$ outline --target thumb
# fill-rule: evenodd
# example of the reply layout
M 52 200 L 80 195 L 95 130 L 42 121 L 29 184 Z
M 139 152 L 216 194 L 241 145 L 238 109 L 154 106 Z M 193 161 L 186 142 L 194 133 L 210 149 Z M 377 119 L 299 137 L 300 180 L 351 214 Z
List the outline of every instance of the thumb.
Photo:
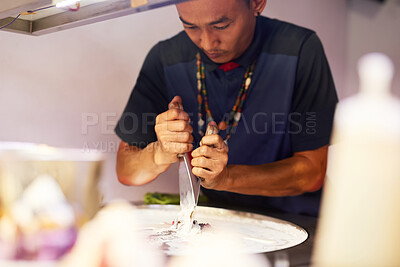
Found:
M 207 126 L 206 132 L 205 136 L 206 135 L 218 134 L 219 130 L 216 123 L 214 122 L 216 121 L 211 121 Z
M 180 96 L 175 96 L 171 101 L 168 106 L 170 110 L 171 109 L 174 108 L 183 110 L 182 104 L 182 100 Z

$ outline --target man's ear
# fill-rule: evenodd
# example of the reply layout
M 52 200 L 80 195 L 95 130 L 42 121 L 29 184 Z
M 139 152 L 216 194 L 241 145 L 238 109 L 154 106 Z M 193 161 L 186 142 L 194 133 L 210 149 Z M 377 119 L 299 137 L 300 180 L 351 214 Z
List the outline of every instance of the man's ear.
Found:
M 267 3 L 267 0 L 251 0 L 251 7 L 254 12 L 255 17 L 256 16 L 259 16 L 263 11 Z

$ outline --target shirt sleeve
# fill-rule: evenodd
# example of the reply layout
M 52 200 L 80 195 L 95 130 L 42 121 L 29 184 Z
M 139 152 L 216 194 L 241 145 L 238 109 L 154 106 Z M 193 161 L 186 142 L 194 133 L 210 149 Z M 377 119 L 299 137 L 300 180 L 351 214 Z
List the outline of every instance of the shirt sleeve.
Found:
M 322 45 L 317 35 L 313 32 L 304 43 L 300 52 L 296 76 L 295 88 L 292 101 L 292 110 L 289 118 L 290 122 L 290 128 L 293 152 L 313 150 L 329 144 L 331 135 L 334 113 L 338 100 L 334 83 L 328 62 Z
M 115 128 L 115 132 L 121 140 L 129 144 L 144 148 L 150 143 L 156 141 L 157 137 L 154 129 L 156 116 L 161 113 L 167 110 L 168 102 L 168 97 L 160 51 L 160 43 L 151 49 L 144 62 L 133 90 L 124 111 Z

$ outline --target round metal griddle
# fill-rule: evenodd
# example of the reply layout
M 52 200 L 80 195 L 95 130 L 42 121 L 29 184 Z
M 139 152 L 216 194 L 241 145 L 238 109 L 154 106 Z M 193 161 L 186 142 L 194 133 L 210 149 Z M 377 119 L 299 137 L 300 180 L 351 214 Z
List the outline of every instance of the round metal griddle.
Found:
M 210 224 L 213 231 L 225 230 L 233 232 L 241 237 L 242 241 L 243 253 L 262 253 L 275 251 L 290 248 L 303 243 L 308 237 L 307 231 L 300 227 L 292 223 L 282 220 L 258 214 L 225 209 L 200 206 L 196 208 L 195 219 L 200 223 L 206 223 Z M 179 212 L 180 207 L 176 205 L 139 205 L 134 212 L 138 221 L 139 229 L 143 230 L 154 242 L 163 243 L 162 247 L 165 253 L 169 255 L 181 255 L 185 245 L 187 245 L 187 240 L 178 240 L 171 231 L 171 226 L 172 222 Z

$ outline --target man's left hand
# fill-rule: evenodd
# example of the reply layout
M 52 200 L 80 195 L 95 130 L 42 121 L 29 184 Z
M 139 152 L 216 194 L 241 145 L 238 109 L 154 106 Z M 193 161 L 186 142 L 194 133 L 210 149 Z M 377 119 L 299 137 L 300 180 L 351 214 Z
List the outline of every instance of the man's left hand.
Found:
M 227 161 L 228 163 L 228 148 L 221 137 L 217 134 L 213 134 L 211 135 L 207 135 L 202 138 L 200 147 L 194 150 L 191 154 L 193 158 L 191 162 L 193 167 L 192 172 L 197 176 L 203 178 L 201 183 L 203 187 L 211 189 L 222 190 L 224 182 L 228 176 Z

